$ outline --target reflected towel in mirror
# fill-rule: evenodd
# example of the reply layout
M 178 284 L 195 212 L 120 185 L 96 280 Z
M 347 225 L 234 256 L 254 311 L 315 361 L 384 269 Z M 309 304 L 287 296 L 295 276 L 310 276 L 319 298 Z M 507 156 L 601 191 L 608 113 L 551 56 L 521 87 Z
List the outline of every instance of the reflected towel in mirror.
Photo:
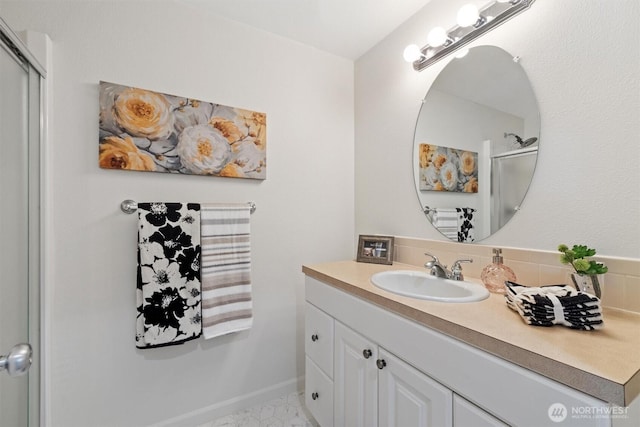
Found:
M 457 209 L 435 208 L 433 213 L 432 220 L 433 225 L 443 234 L 450 239 L 457 240 L 458 234 L 458 214 L 456 210 Z
M 475 241 L 474 225 L 474 218 L 476 209 L 472 208 L 435 208 L 431 209 L 427 208 L 424 212 L 432 211 L 432 224 L 444 235 L 448 238 L 460 242 L 471 242 Z
M 458 233 L 457 238 L 458 242 L 471 242 L 475 241 L 475 219 L 476 209 L 472 208 L 456 208 L 458 216 Z

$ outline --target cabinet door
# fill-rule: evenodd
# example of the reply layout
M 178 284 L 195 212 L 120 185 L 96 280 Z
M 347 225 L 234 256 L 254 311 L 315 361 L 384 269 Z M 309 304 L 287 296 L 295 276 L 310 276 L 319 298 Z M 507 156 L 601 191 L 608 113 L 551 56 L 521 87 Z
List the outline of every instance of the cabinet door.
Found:
M 458 395 L 454 395 L 453 411 L 454 423 L 454 427 L 507 427 L 507 425 L 478 407 Z
M 452 427 L 452 415 L 453 395 L 452 391 L 427 376 L 381 348 L 379 354 L 379 359 L 384 361 L 383 367 L 379 372 L 379 405 L 380 427 Z
M 376 366 L 377 352 L 376 345 L 342 324 L 336 320 L 335 325 L 335 336 L 334 385 L 334 426 L 339 427 L 366 427 L 377 426 L 378 370 Z

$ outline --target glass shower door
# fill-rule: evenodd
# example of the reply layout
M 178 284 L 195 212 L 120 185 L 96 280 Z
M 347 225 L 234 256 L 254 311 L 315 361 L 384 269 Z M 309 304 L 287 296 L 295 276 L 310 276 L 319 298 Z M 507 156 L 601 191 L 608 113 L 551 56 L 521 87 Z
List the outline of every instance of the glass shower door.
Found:
M 520 206 L 528 190 L 535 167 L 537 158 L 537 150 L 495 158 L 492 159 L 491 173 L 492 185 L 492 205 L 491 232 L 495 232 L 504 226 L 520 208 Z
M 30 340 L 37 340 L 39 312 L 34 313 L 33 301 L 39 298 L 33 291 L 38 288 L 39 278 L 34 262 L 38 262 L 39 251 L 38 226 L 38 205 L 39 195 L 34 196 L 33 191 L 39 184 L 33 181 L 38 175 L 38 163 L 33 165 L 34 158 L 33 144 L 35 140 L 39 151 L 40 77 L 20 55 L 7 44 L 4 34 L 0 42 L 0 199 L 1 203 L 0 220 L 0 426 L 20 426 L 37 425 L 38 381 L 38 370 L 28 371 L 32 358 Z M 35 399 L 36 408 L 32 407 Z

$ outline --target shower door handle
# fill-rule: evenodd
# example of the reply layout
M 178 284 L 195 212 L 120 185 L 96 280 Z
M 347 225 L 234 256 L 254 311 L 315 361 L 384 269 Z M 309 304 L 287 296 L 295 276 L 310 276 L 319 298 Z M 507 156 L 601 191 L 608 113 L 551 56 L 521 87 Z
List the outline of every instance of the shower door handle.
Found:
M 33 352 L 30 344 L 22 343 L 13 347 L 6 356 L 0 356 L 0 372 L 6 370 L 10 376 L 17 376 L 24 375 L 29 369 L 32 363 L 32 358 Z

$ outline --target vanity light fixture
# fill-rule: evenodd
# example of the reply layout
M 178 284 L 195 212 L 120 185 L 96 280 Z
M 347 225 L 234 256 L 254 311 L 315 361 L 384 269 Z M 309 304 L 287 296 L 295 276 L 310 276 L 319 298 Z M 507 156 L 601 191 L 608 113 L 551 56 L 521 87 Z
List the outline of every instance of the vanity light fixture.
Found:
M 442 27 L 435 27 L 428 33 L 427 40 L 428 44 L 421 48 L 415 44 L 407 46 L 403 55 L 406 62 L 412 62 L 415 70 L 421 71 L 451 53 L 466 45 L 478 37 L 518 14 L 529 7 L 536 0 L 499 0 L 490 2 L 481 9 L 472 4 L 463 5 L 457 15 L 457 25 L 447 31 Z

